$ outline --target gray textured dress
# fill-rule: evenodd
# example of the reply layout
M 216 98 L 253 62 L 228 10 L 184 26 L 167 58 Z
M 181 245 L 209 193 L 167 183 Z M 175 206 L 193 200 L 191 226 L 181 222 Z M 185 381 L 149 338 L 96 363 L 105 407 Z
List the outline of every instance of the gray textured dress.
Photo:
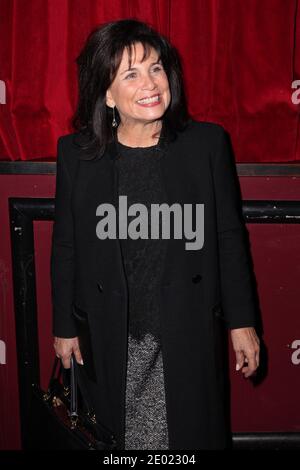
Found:
M 150 224 L 150 203 L 160 203 L 165 201 L 161 178 L 159 160 L 161 155 L 158 145 L 145 148 L 136 148 L 128 147 L 118 142 L 119 156 L 117 160 L 119 196 L 126 195 L 128 208 L 135 203 L 143 203 L 148 209 L 149 218 L 148 222 L 149 232 L 148 239 L 132 239 L 128 235 L 126 239 L 121 239 L 121 244 L 128 287 L 129 296 L 128 313 L 128 351 L 126 393 L 125 428 L 125 449 L 165 450 L 169 448 L 162 354 L 161 348 L 159 298 L 159 282 L 167 241 L 162 239 L 151 239 Z M 128 225 L 136 216 L 128 216 Z

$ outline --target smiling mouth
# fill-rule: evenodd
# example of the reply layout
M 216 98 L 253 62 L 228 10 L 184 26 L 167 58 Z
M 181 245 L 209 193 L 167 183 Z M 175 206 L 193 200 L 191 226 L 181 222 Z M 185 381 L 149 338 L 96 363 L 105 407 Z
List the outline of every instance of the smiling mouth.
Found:
M 161 97 L 160 95 L 156 95 L 148 98 L 144 98 L 137 101 L 137 103 L 142 104 L 149 104 L 159 102 L 161 101 Z

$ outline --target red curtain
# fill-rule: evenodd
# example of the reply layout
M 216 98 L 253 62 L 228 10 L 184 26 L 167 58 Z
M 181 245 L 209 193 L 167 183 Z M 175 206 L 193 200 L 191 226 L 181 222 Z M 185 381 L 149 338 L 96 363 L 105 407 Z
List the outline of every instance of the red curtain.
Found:
M 0 0 L 0 78 L 1 82 L 0 127 L 0 160 L 30 160 L 55 159 L 57 137 L 72 131 L 70 120 L 76 104 L 77 91 L 75 59 L 91 29 L 98 24 L 127 17 L 134 17 L 150 23 L 173 42 L 180 52 L 184 66 L 186 87 L 190 112 L 195 119 L 220 123 L 228 130 L 231 136 L 237 162 L 291 162 L 300 161 L 299 91 L 296 102 L 292 101 L 292 82 L 300 78 L 300 1 L 295 0 L 63 0 Z

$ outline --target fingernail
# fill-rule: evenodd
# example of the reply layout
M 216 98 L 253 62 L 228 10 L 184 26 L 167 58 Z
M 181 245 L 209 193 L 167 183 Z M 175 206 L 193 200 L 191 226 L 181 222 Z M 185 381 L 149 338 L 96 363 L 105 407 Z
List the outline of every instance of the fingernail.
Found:
M 81 358 L 80 364 L 83 365 L 84 365 L 83 360 Z
M 237 372 L 240 368 L 240 365 L 238 364 L 236 364 L 236 370 Z

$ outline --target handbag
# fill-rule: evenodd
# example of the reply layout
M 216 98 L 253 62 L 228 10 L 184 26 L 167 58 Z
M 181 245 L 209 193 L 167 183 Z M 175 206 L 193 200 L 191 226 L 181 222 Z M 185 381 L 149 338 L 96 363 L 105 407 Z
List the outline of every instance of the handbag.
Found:
M 62 449 L 110 450 L 117 449 L 117 440 L 111 431 L 97 420 L 89 401 L 87 390 L 84 384 L 82 372 L 73 353 L 70 359 L 70 369 L 64 369 L 59 358 L 55 358 L 49 385 L 46 393 L 37 385 L 33 385 L 33 401 L 31 405 L 30 448 L 41 449 Z

